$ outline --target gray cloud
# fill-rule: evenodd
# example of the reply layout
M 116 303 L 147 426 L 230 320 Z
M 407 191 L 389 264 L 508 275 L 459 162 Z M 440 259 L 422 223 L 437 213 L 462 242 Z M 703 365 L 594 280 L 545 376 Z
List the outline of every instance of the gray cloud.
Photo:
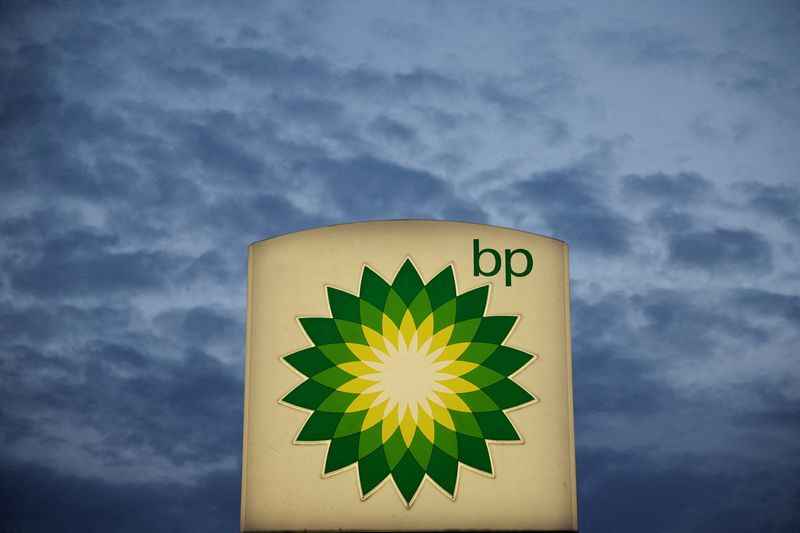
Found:
M 186 259 L 165 250 L 127 249 L 136 244 L 124 241 L 120 236 L 103 232 L 80 224 L 76 214 L 55 209 L 48 212 L 41 210 L 28 216 L 7 219 L 0 226 L 0 237 L 5 241 L 6 251 L 0 260 L 12 287 L 21 293 L 28 293 L 44 298 L 112 293 L 127 290 L 151 291 L 163 287 L 175 277 Z
M 147 353 L 127 345 L 94 340 L 79 348 L 79 353 L 49 353 L 19 345 L 4 347 L 3 372 L 11 384 L 2 393 L 4 414 L 12 419 L 34 419 L 38 428 L 30 427 L 28 432 L 3 432 L 7 453 L 26 455 L 42 451 L 48 440 L 58 440 L 62 449 L 71 449 L 72 455 L 84 456 L 85 468 L 96 475 L 101 466 L 115 477 L 152 478 L 162 476 L 148 464 L 137 465 L 136 461 L 161 462 L 178 469 L 190 461 L 200 473 L 202 465 L 234 460 L 238 453 L 226 444 L 239 437 L 241 426 L 241 388 L 240 367 L 230 368 L 204 353 L 191 348 L 173 360 L 155 352 Z M 64 424 L 82 427 L 103 437 L 93 439 L 88 433 L 86 442 L 67 442 L 69 431 L 64 432 Z M 71 465 L 65 470 L 69 471 L 80 465 Z
M 762 358 L 769 341 L 768 330 L 752 327 L 746 314 L 764 312 L 757 306 L 748 308 L 743 316 L 741 305 L 722 305 L 706 294 L 657 291 L 630 297 L 618 292 L 593 302 L 573 298 L 574 389 L 577 427 L 579 496 L 582 528 L 619 531 L 666 530 L 664 523 L 684 531 L 703 531 L 720 527 L 732 531 L 791 531 L 798 518 L 794 505 L 797 497 L 790 481 L 800 467 L 794 456 L 797 450 L 797 402 L 785 392 L 792 378 L 781 377 L 774 381 L 753 378 L 744 386 L 725 385 L 723 379 L 712 388 L 681 385 L 669 378 L 671 365 L 707 360 L 716 346 L 729 343 L 738 349 L 725 357 Z M 778 464 L 774 458 L 783 457 L 785 462 Z M 789 482 L 785 490 L 776 487 Z
M 684 204 L 689 201 L 698 200 L 712 191 L 713 185 L 706 179 L 695 173 L 681 173 L 674 175 L 668 175 L 661 173 L 643 176 L 639 175 L 633 175 L 625 176 L 623 183 L 623 192 L 632 196 L 648 198 L 654 200 Z
M 159 315 L 155 320 L 156 326 L 163 330 L 164 335 L 173 334 L 190 341 L 194 346 L 205 346 L 209 344 L 215 344 L 227 347 L 240 345 L 243 327 L 242 323 L 227 314 L 208 306 L 203 306 L 185 309 L 172 309 Z
M 783 220 L 795 229 L 800 228 L 800 188 L 789 184 L 767 185 L 756 182 L 740 183 L 740 188 L 744 190 L 748 197 L 748 202 L 751 207 L 766 216 L 779 218 Z
M 108 250 L 108 246 L 119 243 L 116 239 L 76 231 L 51 242 L 39 258 L 32 261 L 14 261 L 6 265 L 11 274 L 13 287 L 21 292 L 28 292 L 42 296 L 69 294 L 74 295 L 100 292 L 109 293 L 120 290 L 154 290 L 162 287 L 166 281 L 164 273 L 176 269 L 180 260 L 166 252 L 139 250 L 132 252 L 115 252 Z
M 702 468 L 703 458 L 690 454 L 680 455 L 667 459 L 659 459 L 640 452 L 621 452 L 609 449 L 584 450 L 579 454 L 578 473 L 585 473 L 580 495 L 586 503 L 581 509 L 582 523 L 603 531 L 625 531 L 665 530 L 664 524 L 669 523 L 677 530 L 699 532 L 719 529 L 734 532 L 759 531 L 791 532 L 800 518 L 796 509 L 797 494 L 790 491 L 775 492 L 773 487 L 783 484 L 793 485 L 793 478 L 798 475 L 797 465 L 780 468 L 767 468 L 751 465 L 746 469 L 737 469 L 711 473 Z
M 782 66 L 766 59 L 755 59 L 732 54 L 731 59 L 736 59 L 733 63 L 730 75 L 719 84 L 732 91 L 765 99 L 783 92 L 785 86 L 789 83 L 790 75 Z
M 78 306 L 69 304 L 37 305 L 16 306 L 12 301 L 4 301 L 0 313 L 0 332 L 5 340 L 31 345 L 30 344 L 76 338 L 81 339 L 90 331 L 103 331 L 106 335 L 127 328 L 133 320 L 134 312 L 128 308 L 103 305 L 92 307 L 84 305 Z
M 599 413 L 619 417 L 646 415 L 652 417 L 667 416 L 670 411 L 708 401 L 706 397 L 688 398 L 685 393 L 666 381 L 665 370 L 676 361 L 691 362 L 710 358 L 721 339 L 729 339 L 743 348 L 765 343 L 769 333 L 764 329 L 751 325 L 747 318 L 718 305 L 707 297 L 700 300 L 694 292 L 654 290 L 640 292 L 633 296 L 613 292 L 594 302 L 575 297 L 572 302 L 573 330 L 573 348 L 576 361 L 575 374 L 575 400 L 579 417 L 586 417 L 584 423 L 591 426 L 593 416 Z
M 650 228 L 660 231 L 670 235 L 675 235 L 685 233 L 692 229 L 695 225 L 695 220 L 692 214 L 684 210 L 667 207 L 659 207 L 651 210 L 647 217 L 647 222 Z
M 748 429 L 757 428 L 771 434 L 788 430 L 790 439 L 800 435 L 800 400 L 792 398 L 771 384 L 758 384 L 754 386 L 759 403 L 747 409 L 737 413 L 735 417 L 735 422 Z
M 670 259 L 681 266 L 695 267 L 726 271 L 751 271 L 760 272 L 772 270 L 772 249 L 770 243 L 757 233 L 749 230 L 737 230 L 717 228 L 711 231 L 697 231 L 673 236 L 669 243 Z
M 596 417 L 601 414 L 618 418 L 649 416 L 657 416 L 665 409 L 669 408 L 677 393 L 659 379 L 653 369 L 646 363 L 633 358 L 630 353 L 618 346 L 609 346 L 583 339 L 582 343 L 576 343 L 577 370 L 574 374 L 575 402 L 578 426 L 586 428 L 603 424 Z
M 180 89 L 185 90 L 199 89 L 200 90 L 218 89 L 225 85 L 225 80 L 222 76 L 212 73 L 205 69 L 194 66 L 185 66 L 183 67 L 163 67 L 158 70 L 156 75 L 160 78 L 170 82 Z
M 526 204 L 534 206 L 544 217 L 546 223 L 554 234 L 559 236 L 578 249 L 610 255 L 624 254 L 630 250 L 630 235 L 633 229 L 629 221 L 601 200 L 599 177 L 590 169 L 579 167 L 537 174 L 515 185 L 515 197 Z
M 413 141 L 416 136 L 414 130 L 401 122 L 392 119 L 383 115 L 379 115 L 370 125 L 370 129 L 390 142 L 400 142 L 407 143 Z
M 288 89 L 297 89 L 320 92 L 331 85 L 333 74 L 326 62 L 318 58 L 299 57 L 295 58 L 263 48 L 243 47 L 212 48 L 210 59 L 220 67 L 223 72 L 235 76 L 252 83 L 262 83 L 267 82 L 272 87 L 282 87 Z
M 767 341 L 767 332 L 750 324 L 745 320 L 734 317 L 718 309 L 709 302 L 704 305 L 697 301 L 696 295 L 680 291 L 670 291 L 659 290 L 633 296 L 632 301 L 638 305 L 639 310 L 646 321 L 640 333 L 649 340 L 652 348 L 662 348 L 665 353 L 675 353 L 679 357 L 694 357 L 708 355 L 711 348 L 716 345 L 717 336 L 721 334 L 741 341 L 762 342 Z
M 747 308 L 765 316 L 782 318 L 790 322 L 800 323 L 800 296 L 793 294 L 785 294 L 757 289 L 736 289 L 732 295 L 731 300 L 733 304 Z
M 337 101 L 328 99 L 297 97 L 279 97 L 280 106 L 288 121 L 298 121 L 307 120 L 313 122 L 335 123 L 336 122 L 343 122 L 345 109 L 344 105 Z
M 609 28 L 592 32 L 587 36 L 586 41 L 590 46 L 607 54 L 610 59 L 614 61 L 624 60 L 638 66 L 665 65 L 669 66 L 692 67 L 705 60 L 705 54 L 687 41 L 685 37 L 675 32 L 659 26 L 651 26 L 642 28 L 628 29 Z
M 465 221 L 482 222 L 487 218 L 480 208 L 458 199 L 450 185 L 428 172 L 407 167 L 371 157 L 362 157 L 343 161 L 333 160 L 316 160 L 299 166 L 298 171 L 323 179 L 326 198 L 337 208 L 348 212 L 349 216 L 356 220 L 392 218 L 447 218 Z
M 542 134 L 545 141 L 548 145 L 557 145 L 562 143 L 570 137 L 570 130 L 567 121 L 550 113 L 547 107 L 557 94 L 568 94 L 572 89 L 572 80 L 566 80 L 558 73 L 545 69 L 531 80 L 527 80 L 523 83 L 524 91 L 518 94 L 508 89 L 505 83 L 485 82 L 478 87 L 478 93 L 483 99 L 499 108 L 504 118 L 513 124 L 519 125 L 525 128 L 532 128 Z
M 361 66 L 349 69 L 337 69 L 324 59 L 315 56 L 289 55 L 272 49 L 261 47 L 209 47 L 209 57 L 223 72 L 255 84 L 267 84 L 271 89 L 290 90 L 305 93 L 323 94 L 331 90 L 344 91 L 375 91 L 388 93 L 396 96 L 417 98 L 423 95 L 442 93 L 449 94 L 463 91 L 462 83 L 439 72 L 423 68 L 415 68 L 405 72 L 387 73 Z
M 200 532 L 216 532 L 228 530 L 238 522 L 238 506 L 239 472 L 234 470 L 214 472 L 191 484 L 169 483 L 118 483 L 64 474 L 36 465 L 0 460 L 0 497 L 4 503 L 0 515 L 0 527 L 9 531 L 54 531 L 73 532 L 107 530 L 123 532 L 159 531 L 164 529 L 165 524 L 172 524 L 177 528 Z

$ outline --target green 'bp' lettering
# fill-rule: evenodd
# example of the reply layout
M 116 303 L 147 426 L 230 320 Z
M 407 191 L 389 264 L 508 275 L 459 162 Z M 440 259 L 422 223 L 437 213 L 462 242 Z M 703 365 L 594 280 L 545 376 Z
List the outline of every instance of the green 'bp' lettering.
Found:
M 498 274 L 503 266 L 503 257 L 504 257 L 505 267 L 504 271 L 505 277 L 505 286 L 511 287 L 513 277 L 524 277 L 528 275 L 532 272 L 534 263 L 532 255 L 530 251 L 521 248 L 515 249 L 505 249 L 502 257 L 500 252 L 492 248 L 481 249 L 479 239 L 473 239 L 473 259 L 474 267 L 473 271 L 475 277 L 485 276 L 490 277 Z M 480 261 L 482 255 L 489 254 L 493 260 L 493 265 L 489 270 L 485 271 L 481 268 Z M 525 261 L 523 269 L 518 271 L 513 268 L 512 261 L 515 255 L 521 255 Z

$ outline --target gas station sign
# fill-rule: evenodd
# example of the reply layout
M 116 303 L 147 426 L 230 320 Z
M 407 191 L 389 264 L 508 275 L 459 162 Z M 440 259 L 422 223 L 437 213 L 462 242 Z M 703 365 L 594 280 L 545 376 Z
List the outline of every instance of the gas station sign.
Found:
M 397 530 L 476 529 L 554 531 L 577 531 L 569 314 L 568 246 L 561 241 L 515 230 L 465 223 L 429 221 L 382 221 L 326 227 L 281 236 L 252 244 L 249 250 L 246 376 L 241 531 L 340 529 Z

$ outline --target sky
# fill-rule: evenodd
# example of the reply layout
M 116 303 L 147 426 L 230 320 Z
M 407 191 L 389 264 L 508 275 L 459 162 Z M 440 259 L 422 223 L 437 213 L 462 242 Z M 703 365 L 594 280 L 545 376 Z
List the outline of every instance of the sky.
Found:
M 683 1 L 543 2 L 298 2 L 112 1 L 44 2 L 7 0 L 0 3 L 0 531 L 222 532 L 238 530 L 241 448 L 247 244 L 264 238 L 327 224 L 395 218 L 449 219 L 506 226 L 559 238 L 570 243 L 576 447 L 581 532 L 799 531 L 800 517 L 800 5 L 796 2 Z

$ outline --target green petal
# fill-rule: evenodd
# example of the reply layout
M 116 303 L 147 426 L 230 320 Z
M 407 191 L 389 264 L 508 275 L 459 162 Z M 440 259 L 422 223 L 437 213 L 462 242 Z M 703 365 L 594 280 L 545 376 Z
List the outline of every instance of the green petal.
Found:
M 365 457 L 377 449 L 383 444 L 382 439 L 382 424 L 379 423 L 361 433 L 359 445 L 359 458 L 363 458 Z
M 472 362 L 481 364 L 491 356 L 499 347 L 495 344 L 472 342 L 466 349 L 458 359 L 458 360 Z
M 397 293 L 391 288 L 387 297 L 384 309 L 384 313 L 399 327 L 407 309 L 407 305 Z
M 342 415 L 337 413 L 331 413 L 316 411 L 309 418 L 306 422 L 297 438 L 297 441 L 303 441 L 314 442 L 328 440 L 332 439 Z
M 496 383 L 485 388 L 484 392 L 490 396 L 498 405 L 502 409 L 506 409 L 527 403 L 535 399 L 534 397 L 510 379 L 505 378 Z
M 505 346 L 499 346 L 493 355 L 485 361 L 483 365 L 496 371 L 505 376 L 509 376 L 517 371 L 531 360 L 533 356 L 522 351 Z
M 364 345 L 368 344 L 365 338 L 361 324 L 338 319 L 335 319 L 335 323 L 340 334 L 345 343 L 364 344 Z
M 313 377 L 313 380 L 332 389 L 336 389 L 342 385 L 354 379 L 354 376 L 346 372 L 339 367 L 331 367 Z
M 421 431 L 417 430 L 409 447 L 411 453 L 416 461 L 423 469 L 427 468 L 433 446 L 431 442 L 423 435 Z
M 379 333 L 382 333 L 382 322 L 383 312 L 372 304 L 362 299 L 360 302 L 360 309 L 361 323 Z
M 358 465 L 359 480 L 362 494 L 367 495 L 385 479 L 389 475 L 390 471 L 382 450 L 378 449 L 364 458 L 359 460 Z
M 480 390 L 464 393 L 460 393 L 459 396 L 469 407 L 473 413 L 492 411 L 500 411 L 499 407 L 487 394 Z
M 362 275 L 359 294 L 360 298 L 368 302 L 378 309 L 383 309 L 390 287 L 381 277 L 368 267 L 365 266 L 363 270 Z
M 455 300 L 450 300 L 434 311 L 434 332 L 437 332 L 445 328 L 454 324 L 456 313 L 456 304 Z
M 346 362 L 358 361 L 358 357 L 343 343 L 338 343 L 336 344 L 329 344 L 317 347 L 330 361 L 337 365 Z
M 518 434 L 506 415 L 501 411 L 494 411 L 492 412 L 481 412 L 475 413 L 475 417 L 481 427 L 484 437 L 491 440 L 510 441 L 517 441 L 521 440 Z
M 328 396 L 334 392 L 334 390 L 319 383 L 313 380 L 306 380 L 296 387 L 283 398 L 282 401 L 289 404 L 306 409 L 313 410 L 317 409 Z
M 433 446 L 427 469 L 427 473 L 435 483 L 452 497 L 454 496 L 455 492 L 458 470 L 458 461 L 437 448 Z
M 462 463 L 483 472 L 490 474 L 492 473 L 491 462 L 485 439 L 472 437 L 457 433 L 459 454 L 458 460 Z
M 344 413 L 353 401 L 357 398 L 358 394 L 347 393 L 339 391 L 335 391 L 316 409 L 319 411 L 338 413 Z
M 386 442 L 383 447 L 386 458 L 390 469 L 394 469 L 407 451 L 407 447 L 402 437 L 400 430 L 398 429 Z
M 498 344 L 502 344 L 517 321 L 517 317 L 511 316 L 488 316 L 483 318 L 477 332 L 474 337 L 474 342 L 481 342 Z
M 489 286 L 486 285 L 472 290 L 460 295 L 456 299 L 457 308 L 456 319 L 456 323 L 475 318 L 482 317 L 485 311 L 488 296 Z
M 457 322 L 454 326 L 453 332 L 448 343 L 451 344 L 464 343 L 471 342 L 475 336 L 481 324 L 482 320 L 478 318 L 476 319 L 472 319 L 461 322 Z
M 458 449 L 456 433 L 435 421 L 434 428 L 434 445 L 441 450 L 456 460 L 458 457 Z
M 409 308 L 416 325 L 419 326 L 432 312 L 431 304 L 426 291 L 422 290 L 415 298 L 410 305 Z
M 479 438 L 483 436 L 480 427 L 473 414 L 460 411 L 451 410 L 450 414 L 453 420 L 457 433 L 464 434 Z
M 361 412 L 349 413 L 345 413 L 342 417 L 337 427 L 334 435 L 335 439 L 359 433 L 364 419 L 366 415 L 366 411 L 359 411 Z M 358 444 L 356 444 L 356 454 L 358 449 Z
M 359 302 L 359 298 L 351 294 L 329 286 L 327 290 L 329 304 L 332 315 L 335 318 L 357 323 L 360 323 Z
M 397 467 L 392 470 L 392 476 L 407 505 L 409 505 L 421 485 L 425 472 L 417 463 L 409 451 L 403 457 Z
M 346 437 L 333 439 L 328 448 L 324 471 L 327 474 L 331 473 L 346 467 L 354 463 L 358 460 L 358 443 L 359 439 L 357 433 Z
M 334 320 L 330 318 L 307 317 L 299 319 L 302 326 L 313 343 L 318 346 L 338 343 L 342 343 L 342 339 Z
M 424 287 L 424 284 L 410 259 L 406 259 L 400 269 L 392 284 L 392 288 L 401 298 L 406 305 L 408 307 Z
M 311 377 L 328 368 L 332 367 L 335 364 L 329 359 L 317 348 L 313 347 L 302 350 L 285 356 L 283 360 L 295 369 L 307 377 Z
M 486 387 L 499 381 L 506 377 L 502 374 L 485 366 L 480 366 L 463 375 L 462 378 L 472 383 L 481 389 Z
M 430 299 L 432 308 L 435 310 L 445 303 L 456 298 L 456 289 L 452 266 L 448 266 L 439 273 L 427 284 L 426 289 Z

